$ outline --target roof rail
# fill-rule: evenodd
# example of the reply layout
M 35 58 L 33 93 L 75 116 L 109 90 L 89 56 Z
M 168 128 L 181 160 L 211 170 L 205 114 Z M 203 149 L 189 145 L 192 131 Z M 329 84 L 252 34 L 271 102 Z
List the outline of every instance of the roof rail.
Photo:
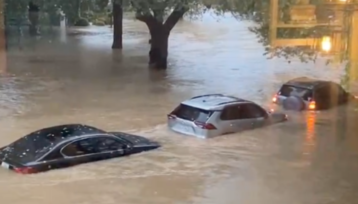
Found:
M 222 96 L 222 97 L 226 95 L 220 94 L 207 94 L 205 95 L 201 95 L 190 98 L 193 99 L 204 97 L 214 96 L 218 96 L 218 97 Z
M 289 80 L 289 82 L 293 81 L 304 80 L 314 80 L 314 79 L 309 77 L 303 76 L 301 77 L 299 77 Z
M 222 105 L 234 103 L 240 102 L 242 101 L 226 101 L 228 102 L 223 102 L 216 105 Z

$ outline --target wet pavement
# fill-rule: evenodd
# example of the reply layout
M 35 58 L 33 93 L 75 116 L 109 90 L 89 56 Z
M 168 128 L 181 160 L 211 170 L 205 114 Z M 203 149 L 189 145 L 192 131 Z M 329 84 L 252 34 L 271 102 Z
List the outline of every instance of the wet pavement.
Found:
M 9 76 L 0 78 L 0 105 L 1 129 L 0 145 L 5 145 L 27 133 L 46 126 L 67 123 L 85 123 L 109 130 L 123 130 L 155 139 L 165 144 L 162 149 L 129 157 L 82 165 L 71 168 L 33 175 L 20 175 L 0 169 L 0 201 L 4 203 L 27 204 L 56 203 L 84 203 L 165 204 L 169 203 L 182 204 L 275 204 L 279 203 L 302 204 L 358 204 L 358 197 L 355 191 L 358 187 L 358 142 L 355 126 L 356 117 L 352 108 L 339 108 L 327 112 L 311 113 L 291 113 L 289 122 L 260 129 L 207 140 L 201 140 L 169 132 L 165 125 L 167 113 L 183 100 L 193 95 L 220 92 L 245 98 L 267 106 L 281 83 L 294 77 L 308 76 L 339 81 L 342 69 L 325 66 L 325 61 L 321 60 L 315 64 L 304 64 L 294 61 L 289 64 L 280 59 L 268 60 L 262 54 L 264 50 L 247 28 L 251 22 L 239 22 L 232 18 L 216 19 L 208 15 L 200 21 L 181 21 L 171 33 L 168 71 L 152 71 L 147 68 L 148 41 L 149 35 L 144 24 L 136 21 L 125 20 L 124 51 L 112 51 L 110 47 L 112 38 L 110 28 L 96 27 L 85 29 L 86 35 L 61 36 L 53 39 L 41 38 L 34 40 L 22 40 L 23 47 L 20 51 L 15 45 L 9 50 L 8 67 Z

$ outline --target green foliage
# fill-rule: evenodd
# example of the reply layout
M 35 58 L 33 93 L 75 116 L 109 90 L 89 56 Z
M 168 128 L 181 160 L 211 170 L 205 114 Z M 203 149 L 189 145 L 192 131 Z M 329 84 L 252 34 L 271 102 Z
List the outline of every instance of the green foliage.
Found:
M 112 17 L 110 13 L 104 12 L 100 12 L 98 13 L 93 13 L 92 17 L 88 19 L 90 20 L 89 21 L 93 23 L 95 25 L 100 25 L 104 24 L 105 25 L 110 25 L 111 23 L 111 19 Z
M 350 88 L 350 81 L 352 80 L 349 74 L 350 73 L 351 63 L 349 62 L 347 63 L 346 63 L 344 71 L 344 74 L 342 78 L 341 79 L 340 84 L 345 88 L 343 89 L 349 90 Z
M 152 15 L 162 22 L 174 10 L 183 9 L 187 10 L 187 15 L 193 16 L 197 16 L 211 8 L 216 14 L 220 15 L 229 12 L 239 19 L 248 19 L 256 22 L 256 25 L 250 28 L 250 31 L 254 33 L 258 39 L 264 46 L 265 52 L 264 54 L 270 57 L 282 57 L 288 60 L 292 58 L 298 58 L 305 62 L 317 60 L 317 52 L 311 47 L 285 47 L 271 48 L 268 41 L 269 39 L 269 8 L 270 0 L 34 0 L 34 3 L 40 5 L 42 11 L 49 13 L 49 16 L 56 16 L 57 9 L 62 9 L 66 15 L 70 24 L 81 25 L 87 25 L 87 19 L 94 23 L 103 24 L 102 23 L 109 24 L 109 17 L 106 13 L 108 9 L 108 3 L 116 3 L 121 4 L 124 10 L 132 10 L 136 12 L 137 16 L 144 15 Z M 308 29 L 279 29 L 277 33 L 279 37 L 288 38 L 320 38 L 322 35 L 329 34 L 330 30 L 326 27 L 316 27 Z M 6 4 L 6 14 L 9 19 L 23 19 L 27 17 L 26 11 L 28 0 L 5 0 Z M 297 1 L 295 0 L 280 0 L 279 11 L 279 15 L 282 21 L 286 22 L 288 18 L 287 12 L 289 7 Z M 316 3 L 320 0 L 311 0 L 311 2 Z
M 202 13 L 204 10 L 204 8 L 202 4 L 203 1 L 199 0 L 132 0 L 134 1 L 128 0 L 123 0 L 123 4 L 126 5 L 124 4 L 130 5 L 131 8 L 135 11 L 137 16 L 143 16 L 150 15 L 154 16 L 158 20 L 163 22 L 165 17 L 169 15 L 171 12 L 184 9 L 184 10 L 188 10 L 189 13 L 193 15 Z
M 24 24 L 27 20 L 27 7 L 28 1 L 26 0 L 19 0 L 15 1 L 11 0 L 5 0 L 4 3 L 5 3 L 5 7 L 4 12 L 6 20 L 5 24 L 8 25 L 19 25 Z
M 95 3 L 99 10 L 104 11 L 106 9 L 109 2 L 109 0 L 95 0 Z
M 68 19 L 70 24 L 75 22 L 78 18 L 82 16 L 82 14 L 87 18 L 91 12 L 89 11 L 96 12 L 101 12 L 105 9 L 108 4 L 109 0 L 32 0 L 33 4 L 39 5 L 41 12 L 47 12 L 52 16 L 56 15 L 57 12 L 60 8 L 65 14 Z M 27 7 L 30 0 L 5 0 L 5 7 L 7 18 L 14 19 L 19 19 L 27 17 Z
M 272 48 L 269 43 L 269 22 L 270 16 L 269 14 L 270 0 L 263 0 L 259 1 L 253 0 L 229 0 L 224 2 L 217 7 L 221 12 L 230 12 L 239 19 L 248 19 L 256 22 L 256 25 L 248 29 L 257 36 L 259 42 L 263 44 L 265 50 L 264 54 L 270 58 L 276 57 L 283 58 L 289 61 L 293 58 L 299 58 L 302 62 L 315 61 L 317 58 L 317 53 L 314 47 L 280 47 Z M 316 28 L 302 29 L 296 28 L 278 29 L 277 34 L 278 38 L 319 38 L 328 32 L 327 28 L 315 27 Z M 279 17 L 284 22 L 288 22 L 288 9 L 290 5 L 294 4 L 297 0 L 288 0 L 282 1 L 279 1 Z

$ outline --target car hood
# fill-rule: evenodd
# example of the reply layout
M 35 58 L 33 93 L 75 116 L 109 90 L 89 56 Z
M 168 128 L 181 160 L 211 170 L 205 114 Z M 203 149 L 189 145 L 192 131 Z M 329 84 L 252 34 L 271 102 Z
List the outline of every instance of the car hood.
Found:
M 111 132 L 111 134 L 120 138 L 128 141 L 132 143 L 134 147 L 135 146 L 147 146 L 156 147 L 160 147 L 160 144 L 157 142 L 141 136 L 135 135 L 119 132 Z

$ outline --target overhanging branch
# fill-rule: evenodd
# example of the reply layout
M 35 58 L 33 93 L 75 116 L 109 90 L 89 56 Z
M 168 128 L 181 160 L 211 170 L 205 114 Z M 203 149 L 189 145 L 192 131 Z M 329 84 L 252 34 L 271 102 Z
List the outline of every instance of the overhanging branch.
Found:
M 169 31 L 171 31 L 176 24 L 183 16 L 188 10 L 187 8 L 182 8 L 178 9 L 174 9 L 169 16 L 165 22 L 164 25 L 168 30 Z
M 149 14 L 143 14 L 145 15 L 138 13 L 136 15 L 136 19 L 145 23 L 149 29 L 151 29 L 157 27 L 162 23 L 160 23 L 158 21 L 153 15 Z

